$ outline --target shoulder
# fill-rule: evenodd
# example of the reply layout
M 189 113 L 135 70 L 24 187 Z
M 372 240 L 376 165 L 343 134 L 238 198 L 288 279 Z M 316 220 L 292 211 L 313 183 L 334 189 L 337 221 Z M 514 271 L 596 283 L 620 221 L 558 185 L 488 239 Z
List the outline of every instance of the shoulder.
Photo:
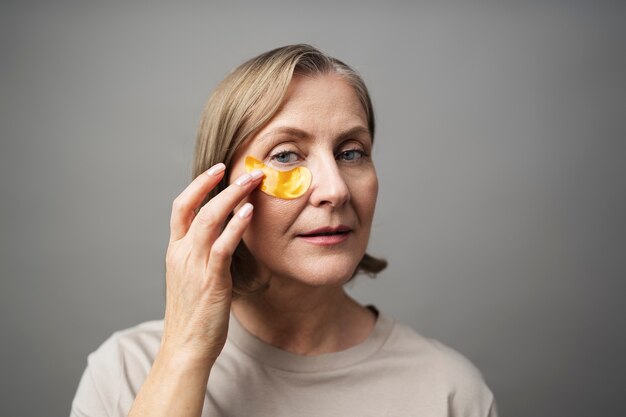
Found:
M 72 416 L 85 415 L 99 416 L 104 415 L 112 416 L 123 415 L 128 410 L 145 379 L 151 367 L 160 346 L 163 325 L 162 321 L 149 321 L 127 329 L 115 332 L 109 337 L 94 351 L 88 356 L 87 366 L 79 384 L 72 406 Z
M 396 323 L 395 328 L 399 342 L 401 339 L 405 347 L 419 356 L 427 359 L 433 369 L 450 376 L 455 376 L 458 380 L 469 382 L 473 381 L 479 383 L 483 381 L 483 376 L 476 366 L 465 356 L 456 350 L 438 340 L 423 336 L 407 325 Z
M 487 385 L 481 372 L 468 358 L 454 349 L 435 339 L 422 336 L 410 327 L 402 323 L 394 322 L 393 327 L 386 345 L 386 350 L 391 354 L 401 359 L 401 363 L 412 375 L 413 380 L 419 387 L 428 386 L 436 396 L 445 397 L 452 415 L 463 414 L 472 410 L 468 415 L 495 415 L 495 402 L 492 392 Z
M 98 365 L 107 364 L 111 366 L 117 363 L 121 364 L 126 363 L 130 360 L 142 363 L 152 363 L 160 345 L 163 329 L 163 324 L 162 320 L 155 320 L 142 323 L 126 329 L 115 332 L 100 345 L 94 352 L 89 355 L 88 360 L 89 365 Z
M 413 328 L 394 320 L 393 327 L 388 340 L 388 348 L 396 350 L 398 353 L 409 356 L 416 360 L 424 360 L 439 370 L 454 371 L 469 378 L 482 379 L 482 375 L 469 359 L 454 349 L 435 339 L 426 337 L 416 332 Z

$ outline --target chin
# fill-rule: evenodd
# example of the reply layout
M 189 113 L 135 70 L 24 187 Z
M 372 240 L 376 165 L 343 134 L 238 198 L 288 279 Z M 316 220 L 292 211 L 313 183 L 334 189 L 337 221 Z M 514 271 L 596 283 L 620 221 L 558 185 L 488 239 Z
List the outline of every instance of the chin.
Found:
M 309 286 L 317 287 L 328 286 L 334 287 L 341 286 L 349 281 L 352 277 L 360 259 L 343 259 L 339 256 L 334 257 L 325 257 L 324 259 L 302 260 L 296 265 L 292 264 L 290 268 L 279 275 L 283 276 Z

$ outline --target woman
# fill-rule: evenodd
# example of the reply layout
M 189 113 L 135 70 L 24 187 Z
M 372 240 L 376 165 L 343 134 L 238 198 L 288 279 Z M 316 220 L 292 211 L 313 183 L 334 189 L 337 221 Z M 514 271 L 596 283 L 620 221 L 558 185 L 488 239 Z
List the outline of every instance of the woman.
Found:
M 72 416 L 304 416 L 308 415 L 403 416 L 496 416 L 495 401 L 476 369 L 464 357 L 435 341 L 426 339 L 371 307 L 364 307 L 347 295 L 342 286 L 359 271 L 377 273 L 386 263 L 366 254 L 378 188 L 377 177 L 371 155 L 375 121 L 370 98 L 362 79 L 348 66 L 307 45 L 293 45 L 267 52 L 241 65 L 218 86 L 204 110 L 197 142 L 193 181 L 174 201 L 170 225 L 171 235 L 166 257 L 166 318 L 116 333 L 91 355 L 72 406 Z

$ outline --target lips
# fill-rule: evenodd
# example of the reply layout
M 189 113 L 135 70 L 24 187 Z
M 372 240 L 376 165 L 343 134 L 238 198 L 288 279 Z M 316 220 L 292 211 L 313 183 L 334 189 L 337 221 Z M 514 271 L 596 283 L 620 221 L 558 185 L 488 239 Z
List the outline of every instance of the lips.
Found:
M 297 236 L 304 237 L 330 236 L 341 234 L 345 234 L 349 233 L 352 229 L 347 226 L 342 225 L 337 227 L 324 227 L 312 230 L 308 232 L 299 235 Z
M 344 225 L 336 227 L 325 227 L 312 230 L 298 235 L 299 238 L 308 243 L 319 246 L 331 246 L 340 244 L 344 242 L 349 238 L 352 231 L 350 227 Z

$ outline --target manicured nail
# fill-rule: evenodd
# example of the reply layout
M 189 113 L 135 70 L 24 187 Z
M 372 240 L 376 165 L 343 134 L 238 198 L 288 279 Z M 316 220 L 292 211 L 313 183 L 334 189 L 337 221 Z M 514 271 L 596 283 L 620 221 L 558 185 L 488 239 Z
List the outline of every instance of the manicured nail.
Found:
M 261 178 L 264 174 L 263 171 L 259 169 L 256 169 L 249 173 L 253 181 L 254 180 Z
M 211 176 L 214 176 L 220 173 L 225 170 L 226 166 L 222 163 L 218 163 L 212 167 L 207 171 L 207 174 Z
M 240 176 L 235 182 L 237 185 L 242 186 L 250 182 L 252 179 L 251 175 L 247 174 L 243 174 L 245 175 Z
M 239 210 L 238 215 L 241 218 L 246 218 L 250 216 L 253 210 L 253 205 L 249 203 L 245 203 L 243 207 Z

